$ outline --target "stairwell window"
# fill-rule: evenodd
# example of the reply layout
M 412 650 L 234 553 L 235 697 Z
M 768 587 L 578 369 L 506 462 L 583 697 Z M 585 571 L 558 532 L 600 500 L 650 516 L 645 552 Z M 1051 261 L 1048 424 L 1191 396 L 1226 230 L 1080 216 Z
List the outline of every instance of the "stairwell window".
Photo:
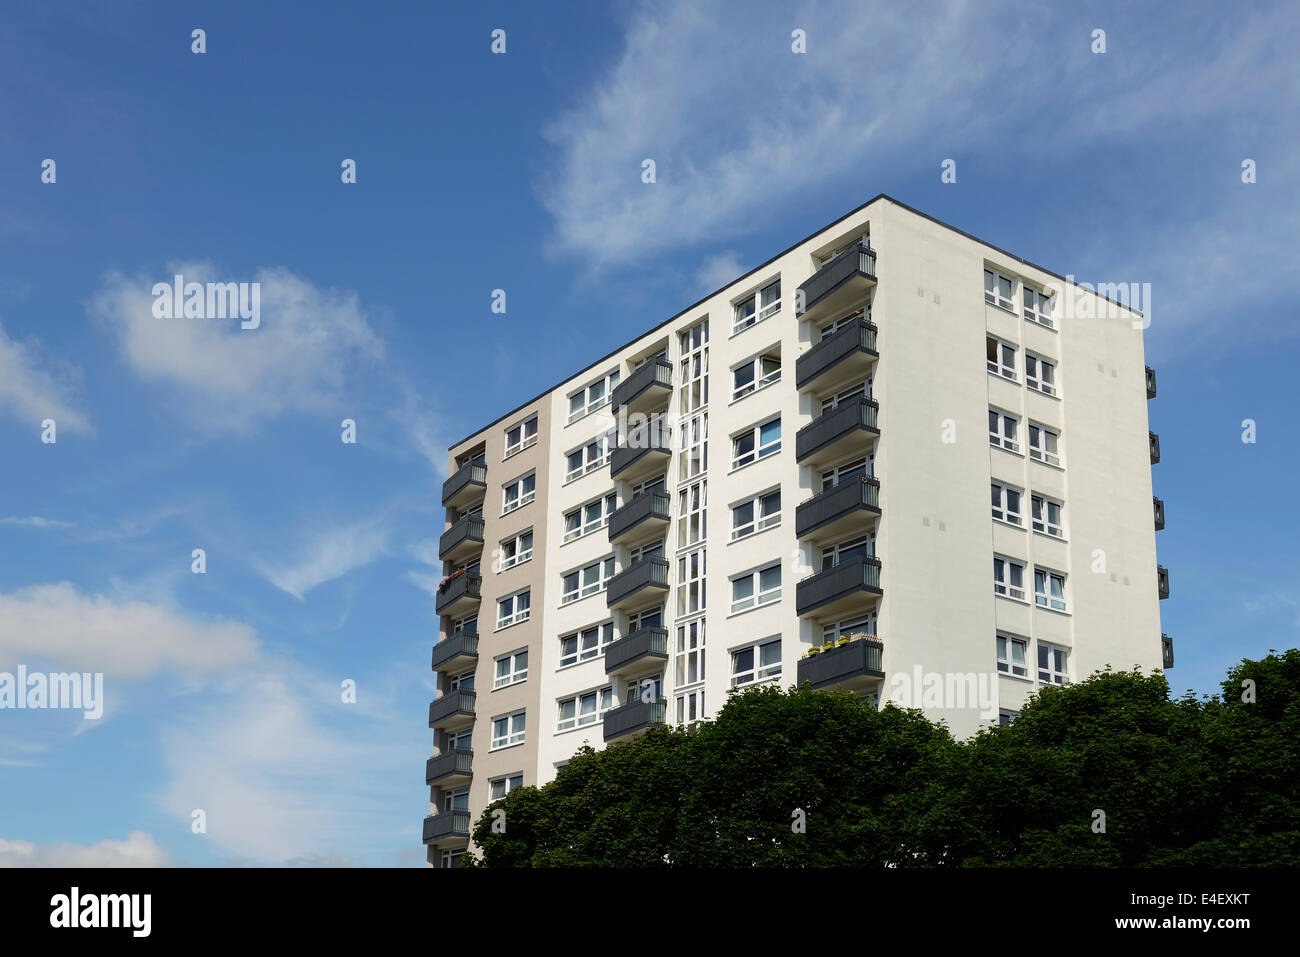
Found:
M 611 514 L 616 510 L 617 497 L 615 493 L 609 493 L 601 498 L 565 513 L 564 518 L 565 528 L 563 541 L 568 542 L 605 527 Z
M 1029 426 L 1029 454 L 1031 458 L 1053 466 L 1060 466 L 1061 462 L 1059 443 L 1059 433 L 1042 425 L 1031 422 Z
M 525 649 L 495 658 L 495 666 L 494 689 L 506 687 L 526 680 L 528 671 L 528 651 Z
M 604 648 L 614 640 L 614 626 L 611 620 L 561 637 L 560 668 L 596 658 L 603 654 Z
M 705 610 L 706 605 L 706 548 L 698 548 L 677 557 L 677 617 L 682 617 Z
M 985 268 L 984 273 L 985 296 L 986 302 L 1008 310 L 1014 310 L 1013 297 L 1015 280 L 993 269 Z
M 531 472 L 506 484 L 503 488 L 503 506 L 502 515 L 507 514 L 533 501 L 535 497 L 535 490 L 536 480 L 535 473 Z
M 612 392 L 619 382 L 620 374 L 618 370 L 613 370 L 601 378 L 569 395 L 569 406 L 568 423 L 572 423 L 601 408 L 609 403 Z
M 1034 573 L 1035 585 L 1035 602 L 1038 606 L 1060 611 L 1065 611 L 1067 606 L 1065 592 L 1065 574 L 1046 569 L 1036 568 Z
M 557 731 L 564 731 L 593 724 L 599 721 L 607 710 L 613 706 L 613 686 L 607 686 L 558 701 L 558 710 Z
M 498 572 L 503 571 L 529 560 L 533 557 L 533 531 L 530 529 L 505 540 L 500 543 Z
M 525 589 L 519 592 L 501 599 L 498 602 L 497 629 L 502 629 L 528 620 L 530 616 L 530 589 Z
M 779 452 L 781 447 L 781 422 L 779 416 L 750 428 L 732 437 L 732 468 L 735 469 Z
M 781 596 L 781 563 L 777 562 L 763 568 L 744 573 L 731 579 L 731 613 L 736 613 L 779 601 Z
M 1069 654 L 1067 649 L 1042 642 L 1038 642 L 1038 679 L 1040 683 L 1047 684 L 1063 685 L 1069 682 L 1068 666 Z
M 612 555 L 566 574 L 562 575 L 562 595 L 560 604 L 564 605 L 603 591 L 614 572 L 614 558 Z
M 506 430 L 505 447 L 504 457 L 507 458 L 535 444 L 537 440 L 538 426 L 538 416 L 533 416 L 524 422 Z
M 991 486 L 992 508 L 992 518 L 1018 526 L 1022 524 L 1021 517 L 1021 491 L 1008 485 L 996 482 L 992 482 Z
M 746 360 L 732 369 L 733 379 L 733 401 L 737 400 L 779 381 L 781 377 L 781 358 L 779 348 Z
M 1053 298 L 1047 293 L 1031 287 L 1025 283 L 1023 287 L 1023 313 L 1026 320 L 1034 322 L 1048 328 L 1055 328 L 1055 322 L 1052 314 L 1054 305 Z
M 992 446 L 1006 449 L 1012 452 L 1019 452 L 1018 433 L 1019 419 L 1012 414 L 991 408 L 989 412 L 989 439 Z
M 779 277 L 754 293 L 736 302 L 733 308 L 733 335 L 779 312 L 781 305 L 781 283 Z
M 999 634 L 996 639 L 997 647 L 997 668 L 998 672 L 1020 677 L 1028 677 L 1027 660 L 1027 653 L 1028 643 L 1027 639 Z
M 1021 562 L 1001 556 L 994 556 L 994 594 L 1005 597 L 1025 601 L 1024 578 L 1025 565 Z
M 777 637 L 743 647 L 732 651 L 732 664 L 731 687 L 737 687 L 770 678 L 779 677 L 782 672 L 781 649 L 781 637 Z
M 707 480 L 702 479 L 681 487 L 677 491 L 677 547 L 682 548 L 692 546 L 705 540 L 707 533 Z
M 492 724 L 491 750 L 493 750 L 524 743 L 526 735 L 526 712 L 522 710 L 512 714 L 493 719 Z
M 1033 494 L 1031 498 L 1032 516 L 1032 526 L 1035 531 L 1057 537 L 1063 537 L 1062 511 L 1063 507 L 1061 503 L 1039 494 Z
M 781 489 L 777 488 L 731 506 L 732 520 L 731 540 L 735 541 L 771 527 L 780 523 L 781 515 Z
M 1026 352 L 1025 360 L 1026 364 L 1026 386 L 1048 396 L 1057 396 L 1055 372 L 1057 367 L 1055 362 L 1032 353 Z
M 1013 381 L 1016 381 L 1016 347 L 992 336 L 986 336 L 986 365 L 989 372 Z

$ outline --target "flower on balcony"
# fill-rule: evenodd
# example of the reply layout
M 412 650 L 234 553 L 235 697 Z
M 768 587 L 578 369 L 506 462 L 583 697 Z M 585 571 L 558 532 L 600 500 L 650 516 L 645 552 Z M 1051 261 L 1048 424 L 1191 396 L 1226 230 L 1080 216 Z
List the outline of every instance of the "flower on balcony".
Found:
M 804 657 L 811 657 L 816 655 L 821 652 L 821 647 L 817 645 L 813 645 L 806 653 Z
M 438 588 L 440 595 L 453 582 L 458 578 L 466 573 L 468 569 L 460 569 L 452 574 L 441 579 Z

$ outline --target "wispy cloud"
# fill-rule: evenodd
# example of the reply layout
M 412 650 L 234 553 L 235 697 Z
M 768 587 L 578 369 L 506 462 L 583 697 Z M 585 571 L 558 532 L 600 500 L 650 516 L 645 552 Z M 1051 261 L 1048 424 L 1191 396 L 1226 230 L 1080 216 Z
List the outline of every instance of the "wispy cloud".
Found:
M 297 550 L 293 556 L 276 561 L 257 560 L 253 563 L 257 571 L 278 588 L 300 600 L 311 590 L 319 585 L 342 577 L 357 568 L 367 565 L 387 552 L 389 536 L 383 517 L 376 517 L 328 529 L 316 535 Z
M 0 325 L 0 411 L 16 421 L 26 424 L 35 437 L 39 432 L 40 424 L 46 418 L 54 419 L 59 429 L 75 432 L 94 432 L 88 419 L 80 410 L 81 372 L 70 364 L 46 356 L 37 340 L 18 341 L 9 337 Z
M 0 839 L 0 867 L 83 868 L 162 867 L 174 863 L 171 854 L 154 840 L 147 832 L 131 831 L 125 840 L 106 840 L 90 845 L 61 842 L 41 845 L 26 841 Z
M 0 525 L 27 527 L 43 529 L 61 529 L 74 527 L 75 523 L 66 521 L 50 519 L 39 516 L 28 516 L 24 517 L 6 517 L 0 518 Z

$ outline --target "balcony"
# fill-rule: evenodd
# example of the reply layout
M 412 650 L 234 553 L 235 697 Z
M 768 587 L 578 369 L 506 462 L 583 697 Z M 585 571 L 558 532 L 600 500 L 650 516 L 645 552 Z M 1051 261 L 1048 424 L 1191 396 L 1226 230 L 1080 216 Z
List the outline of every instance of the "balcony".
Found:
M 878 357 L 876 346 L 877 327 L 863 318 L 851 323 L 815 345 L 796 360 L 796 386 L 801 390 L 814 386 L 819 390 L 831 391 L 855 381 L 862 381 Z
M 1162 566 L 1158 566 L 1157 572 L 1158 588 L 1159 597 L 1161 600 L 1170 598 L 1170 583 L 1168 570 Z
M 1160 459 L 1160 446 L 1158 433 L 1149 432 L 1150 462 L 1153 465 L 1159 463 Z
M 481 515 L 465 515 L 454 524 L 440 537 L 439 556 L 441 560 L 461 563 L 467 558 L 482 551 L 484 540 L 484 523 Z
M 626 540 L 634 534 L 650 535 L 654 532 L 662 530 L 668 523 L 670 518 L 669 506 L 671 497 L 665 492 L 659 491 L 641 493 L 611 514 L 608 525 L 609 539 L 611 543 L 618 543 Z
M 470 462 L 463 466 L 443 483 L 442 494 L 442 506 L 463 510 L 482 501 L 485 495 L 486 485 L 486 464 L 479 462 Z
M 454 691 L 443 695 L 431 702 L 429 709 L 429 728 L 434 729 L 453 731 L 470 725 L 474 722 L 476 695 L 474 691 Z
M 1154 521 L 1155 530 L 1159 531 L 1165 529 L 1165 510 L 1163 501 L 1157 497 L 1153 497 Z
M 796 587 L 796 613 L 801 616 L 817 612 L 818 616 L 830 619 L 847 617 L 851 613 L 868 609 L 883 594 L 880 584 L 881 562 L 874 557 L 862 555 L 850 558 L 800 581 Z
M 858 532 L 865 532 L 880 516 L 878 479 L 865 475 L 850 475 L 841 479 L 840 483 L 800 504 L 796 509 L 795 528 L 797 538 L 818 544 L 847 538 Z
M 1174 650 L 1172 637 L 1165 634 L 1161 634 L 1162 664 L 1164 669 L 1171 669 L 1174 665 Z
M 454 749 L 428 759 L 426 763 L 426 785 L 437 784 L 444 788 L 455 788 L 468 783 L 472 777 L 472 749 Z
M 476 630 L 456 633 L 434 644 L 432 654 L 432 671 L 442 671 L 457 672 L 462 671 L 476 663 L 478 658 L 478 635 Z
M 427 845 L 439 845 L 467 841 L 470 836 L 471 814 L 466 810 L 453 810 L 425 818 L 423 824 L 423 843 Z
M 797 463 L 816 466 L 866 453 L 880 434 L 877 425 L 878 404 L 874 400 L 858 396 L 843 402 L 798 431 L 795 441 Z
M 1145 370 L 1146 391 L 1148 400 L 1156 397 L 1157 392 L 1156 379 L 1156 372 L 1150 367 L 1146 365 Z
M 883 644 L 877 640 L 857 639 L 843 646 L 802 659 L 797 664 L 797 682 L 800 687 L 808 681 L 814 690 L 835 686 L 848 690 L 859 691 L 884 678 L 883 665 Z
M 668 560 L 661 558 L 648 558 L 634 563 L 625 570 L 611 578 L 607 587 L 607 604 L 610 609 L 620 609 L 636 604 L 649 603 L 656 597 L 662 598 L 668 589 Z
M 671 453 L 671 433 L 668 427 L 657 424 L 645 423 L 631 428 L 618 447 L 613 450 L 610 463 L 611 477 L 634 484 L 664 470 Z
M 859 243 L 845 249 L 824 265 L 798 288 L 796 295 L 796 317 L 813 322 L 832 317 L 838 311 L 843 312 L 857 303 L 876 282 L 876 251 Z
M 643 670 L 658 670 L 668 658 L 668 634 L 666 629 L 653 627 L 639 629 L 611 643 L 605 650 L 605 670 L 608 675 L 630 676 Z
M 606 711 L 603 718 L 603 739 L 607 742 L 639 733 L 654 725 L 663 725 L 666 719 L 667 701 L 662 699 L 646 702 L 639 699 L 631 703 Z
M 612 394 L 611 404 L 615 410 L 625 406 L 627 414 L 645 413 L 652 410 L 661 410 L 666 407 L 672 391 L 672 365 L 667 359 L 659 358 L 641 366 L 615 388 Z
M 437 614 L 460 617 L 478 608 L 481 600 L 481 575 L 463 572 L 440 587 L 435 603 Z

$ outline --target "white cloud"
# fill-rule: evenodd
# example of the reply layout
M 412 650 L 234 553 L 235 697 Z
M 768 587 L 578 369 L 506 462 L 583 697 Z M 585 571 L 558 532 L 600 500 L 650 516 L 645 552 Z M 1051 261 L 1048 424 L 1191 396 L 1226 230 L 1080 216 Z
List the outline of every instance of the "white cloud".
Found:
M 276 587 L 301 600 L 308 591 L 325 582 L 340 578 L 355 569 L 370 563 L 386 553 L 388 546 L 388 534 L 380 519 L 376 518 L 334 528 L 319 534 L 309 543 L 303 546 L 293 559 L 277 562 L 255 561 L 255 568 Z
M 19 341 L 10 338 L 0 325 L 0 412 L 8 413 L 14 420 L 26 423 L 34 436 L 38 434 L 40 423 L 47 418 L 54 419 L 58 428 L 74 432 L 94 432 L 90 422 L 77 408 L 78 402 L 74 397 L 80 392 L 80 373 L 69 364 L 43 360 L 41 347 L 35 340 Z
M 125 840 L 106 840 L 90 845 L 85 845 L 63 842 L 41 845 L 25 841 L 0 839 L 0 867 L 28 867 L 109 868 L 170 866 L 173 862 L 171 855 L 147 833 L 138 830 L 130 832 Z
M 69 582 L 30 586 L 0 596 L 0 664 L 7 667 L 40 659 L 76 671 L 102 672 L 117 679 L 145 678 L 165 668 L 186 675 L 213 673 L 254 660 L 258 650 L 257 638 L 249 626 L 231 622 L 205 622 L 189 619 L 157 604 L 133 600 L 121 601 L 101 595 L 83 595 Z
M 28 527 L 44 529 L 57 529 L 74 527 L 75 523 L 65 521 L 49 519 L 39 516 L 29 516 L 25 517 L 8 517 L 0 518 L 0 525 Z
M 745 272 L 745 267 L 738 254 L 731 249 L 708 258 L 696 272 L 694 279 L 700 294 L 708 294 L 730 283 Z

